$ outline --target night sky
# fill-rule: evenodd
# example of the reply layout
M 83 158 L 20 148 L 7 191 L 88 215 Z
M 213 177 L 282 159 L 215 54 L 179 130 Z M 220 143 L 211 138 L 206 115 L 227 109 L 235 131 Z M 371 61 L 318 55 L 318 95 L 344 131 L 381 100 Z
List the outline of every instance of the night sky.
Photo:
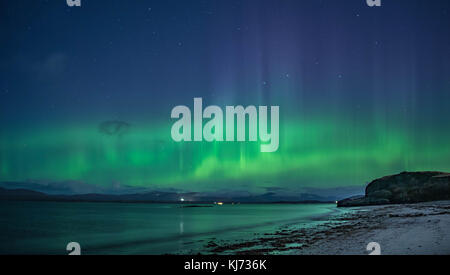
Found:
M 264 192 L 268 190 L 292 191 L 309 188 L 363 187 L 374 178 L 405 171 L 428 170 L 450 171 L 450 0 L 384 0 L 382 7 L 369 8 L 363 0 L 248 0 L 118 1 L 82 0 L 82 7 L 68 7 L 65 0 L 0 1 L 0 182 L 32 182 L 46 184 L 70 183 L 75 186 L 95 186 L 118 190 L 122 188 L 176 189 L 190 191 L 233 191 Z M 193 108 L 193 97 L 203 97 L 203 105 L 255 105 L 280 106 L 280 143 L 278 152 L 261 154 L 259 142 L 204 142 L 176 143 L 171 139 L 170 129 L 174 121 L 170 117 L 171 109 L 179 104 Z

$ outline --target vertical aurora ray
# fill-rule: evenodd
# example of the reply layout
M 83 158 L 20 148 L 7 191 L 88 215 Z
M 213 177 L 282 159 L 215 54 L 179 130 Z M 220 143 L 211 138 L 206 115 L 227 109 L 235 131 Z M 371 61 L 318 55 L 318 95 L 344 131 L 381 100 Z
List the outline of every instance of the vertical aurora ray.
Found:
M 8 3 L 8 9 L 0 9 L 0 32 L 4 38 L 0 55 L 0 181 L 75 182 L 104 186 L 118 183 L 134 187 L 164 187 L 196 191 L 235 190 L 260 191 L 269 186 L 291 189 L 307 187 L 326 188 L 348 186 L 362 186 L 373 178 L 406 170 L 450 170 L 450 70 L 449 1 L 396 1 L 379 9 L 366 8 L 363 1 L 268 1 L 219 1 L 153 2 L 151 12 L 146 1 L 132 4 L 119 1 L 107 6 L 96 2 L 68 12 L 52 2 L 19 0 Z M 194 97 L 202 97 L 204 105 L 269 105 L 280 105 L 280 147 L 276 153 L 261 153 L 259 142 L 234 143 L 218 142 L 174 143 L 170 137 L 170 110 L 176 105 L 188 105 L 192 111 Z M 110 136 L 99 131 L 98 124 L 111 120 L 123 121 L 130 124 L 129 132 Z
M 251 182 L 255 188 L 269 180 L 277 182 L 279 186 L 294 187 L 301 182 L 303 187 L 333 187 L 341 185 L 359 185 L 377 176 L 404 170 L 448 169 L 450 150 L 446 145 L 446 140 L 440 138 L 426 144 L 420 141 L 426 138 L 427 133 L 412 140 L 407 132 L 400 130 L 390 131 L 388 135 L 373 128 L 361 125 L 351 125 L 344 121 L 338 122 L 339 128 L 334 123 L 293 120 L 285 122 L 280 149 L 274 153 L 260 153 L 258 142 L 232 143 L 208 142 L 176 143 L 170 140 L 168 127 L 137 127 L 123 136 L 107 136 L 90 127 L 79 127 L 55 128 L 35 133 L 21 133 L 9 140 L 1 139 L 2 155 L 2 180 L 9 181 L 39 180 L 56 181 L 72 180 L 102 185 L 118 182 L 133 186 L 167 186 L 193 190 L 202 189 L 212 190 L 218 187 L 214 182 L 227 182 L 227 188 L 239 187 L 242 182 Z

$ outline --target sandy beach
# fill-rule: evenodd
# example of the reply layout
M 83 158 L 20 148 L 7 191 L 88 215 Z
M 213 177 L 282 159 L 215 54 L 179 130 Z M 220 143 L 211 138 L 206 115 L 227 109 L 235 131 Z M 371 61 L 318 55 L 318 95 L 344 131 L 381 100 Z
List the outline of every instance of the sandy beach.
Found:
M 450 254 L 450 237 L 449 233 L 450 223 L 450 201 L 433 202 L 414 204 L 361 207 L 351 208 L 355 211 L 346 212 L 336 215 L 326 221 L 321 222 L 316 226 L 309 228 L 286 227 L 272 234 L 257 238 L 253 240 L 240 243 L 210 243 L 208 247 L 212 253 L 225 254 L 284 254 L 357 255 L 366 255 L 371 253 L 365 249 L 370 242 L 376 242 L 381 246 L 381 255 L 444 254 Z

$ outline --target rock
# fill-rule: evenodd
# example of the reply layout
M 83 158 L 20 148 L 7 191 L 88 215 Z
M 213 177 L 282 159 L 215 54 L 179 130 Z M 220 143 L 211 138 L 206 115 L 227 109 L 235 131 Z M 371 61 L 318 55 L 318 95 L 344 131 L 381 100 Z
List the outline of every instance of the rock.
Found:
M 355 206 L 374 205 L 393 204 L 412 203 L 450 199 L 450 174 L 442 172 L 404 172 L 399 174 L 380 178 L 373 181 L 366 186 L 365 196 L 353 197 L 339 201 L 337 207 L 346 207 Z

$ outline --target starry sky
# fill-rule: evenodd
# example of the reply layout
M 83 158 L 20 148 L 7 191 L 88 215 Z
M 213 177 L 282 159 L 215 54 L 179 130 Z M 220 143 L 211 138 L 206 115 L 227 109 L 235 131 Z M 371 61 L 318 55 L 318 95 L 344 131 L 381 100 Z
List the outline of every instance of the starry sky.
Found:
M 450 1 L 384 0 L 381 7 L 369 8 L 363 0 L 260 0 L 106 1 L 82 0 L 82 7 L 68 7 L 65 0 L 0 1 L 0 182 L 28 182 L 57 185 L 69 183 L 73 186 L 95 186 L 113 190 L 130 188 L 171 189 L 194 191 L 216 191 L 225 190 L 257 193 L 273 190 L 293 191 L 310 189 L 361 188 L 374 178 L 403 171 L 428 170 L 450 171 Z M 280 106 L 280 143 L 278 152 L 261 154 L 259 142 L 204 142 L 176 143 L 171 139 L 170 129 L 174 121 L 170 117 L 171 109 L 179 104 L 193 107 L 193 97 L 203 97 L 203 105 L 255 105 Z

